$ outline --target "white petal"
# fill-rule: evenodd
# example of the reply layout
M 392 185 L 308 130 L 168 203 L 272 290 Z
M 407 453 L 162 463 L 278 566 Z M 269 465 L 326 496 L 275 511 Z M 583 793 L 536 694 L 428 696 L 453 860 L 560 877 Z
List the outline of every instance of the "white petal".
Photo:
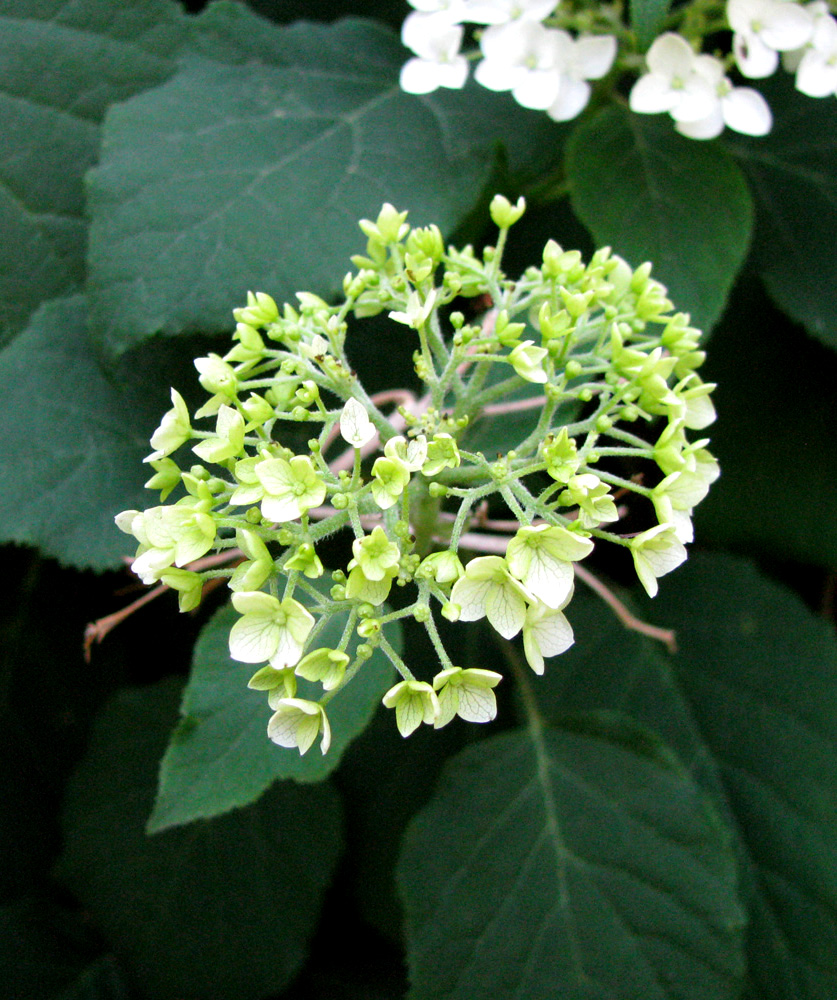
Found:
M 473 75 L 479 84 L 490 90 L 500 92 L 510 90 L 520 82 L 526 71 L 520 67 L 495 60 L 483 59 L 478 64 Z
M 670 82 L 666 76 L 658 73 L 649 73 L 640 77 L 632 87 L 629 98 L 629 105 L 632 111 L 639 113 L 653 114 L 670 111 L 676 104 L 679 99 L 679 95 L 671 89 Z
M 246 663 L 257 663 L 270 660 L 277 648 L 282 631 L 272 615 L 254 613 L 245 615 L 234 624 L 229 634 L 229 650 L 233 659 Z
M 439 712 L 434 721 L 434 728 L 438 729 L 444 727 L 456 716 L 459 705 L 459 689 L 450 684 L 445 684 L 437 694 L 439 705 Z
M 491 721 L 496 717 L 497 712 L 496 697 L 491 689 L 473 685 L 465 684 L 459 687 L 459 700 L 458 713 L 460 717 L 466 721 L 476 723 L 483 723 Z
M 461 606 L 460 621 L 474 621 L 485 617 L 485 603 L 488 592 L 495 585 L 491 579 L 472 580 L 466 576 L 461 578 L 455 583 L 451 593 L 451 602 Z
M 576 64 L 580 71 L 580 75 L 586 80 L 598 80 L 610 70 L 617 51 L 617 43 L 614 36 L 602 35 L 579 38 L 575 44 L 575 52 Z
M 754 34 L 737 34 L 733 38 L 733 48 L 737 65 L 744 76 L 753 79 L 767 78 L 777 69 L 779 58 L 777 52 L 766 45 Z
M 376 435 L 376 430 L 369 418 L 365 408 L 358 400 L 353 398 L 348 400 L 343 409 L 340 419 L 340 432 L 345 441 L 352 446 L 359 448 L 368 443 Z
M 662 74 L 670 78 L 680 76 L 685 76 L 691 71 L 694 52 L 682 36 L 672 32 L 668 32 L 658 37 L 651 46 L 646 55 L 646 63 L 653 72 Z
M 677 122 L 675 128 L 681 134 L 692 139 L 705 140 L 712 139 L 720 135 L 724 127 L 724 118 L 720 101 L 711 114 L 704 118 L 696 121 L 682 122 Z
M 517 103 L 526 108 L 536 110 L 546 110 L 554 103 L 557 98 L 561 84 L 561 74 L 556 68 L 548 70 L 530 70 L 512 90 L 513 96 Z M 529 381 L 541 381 L 541 378 L 530 378 Z M 543 382 L 547 380 L 544 372 Z
M 485 613 L 490 623 L 500 635 L 507 639 L 514 637 L 521 629 L 525 619 L 526 607 L 525 602 L 509 581 L 508 585 L 492 585 L 485 597 Z
M 715 87 L 701 75 L 694 73 L 688 77 L 679 93 L 679 100 L 670 112 L 673 119 L 679 122 L 697 121 L 706 118 L 715 113 L 719 106 L 719 99 Z
M 837 91 L 837 63 L 829 64 L 816 50 L 808 50 L 801 59 L 797 72 L 795 84 L 797 90 L 808 96 L 817 98 L 827 96 Z
M 574 637 L 571 625 L 563 613 L 559 611 L 550 611 L 528 626 L 543 655 L 549 657 L 557 655 L 565 651 L 574 643 Z
M 728 127 L 740 133 L 755 136 L 767 135 L 772 127 L 772 115 L 769 107 L 762 95 L 753 89 L 744 87 L 734 89 L 722 99 L 723 118 Z M 837 83 L 837 75 L 834 82 Z
M 280 497 L 270 495 L 263 498 L 261 505 L 261 511 L 263 516 L 270 521 L 278 523 L 284 523 L 300 517 L 300 511 L 297 499 L 294 495 L 288 494 Z
M 811 37 L 814 31 L 815 21 L 811 13 L 798 3 L 778 1 L 770 4 L 769 15 L 765 17 L 760 36 L 765 44 L 776 51 L 793 50 L 805 44 Z
M 548 115 L 555 121 L 567 121 L 576 117 L 586 106 L 589 100 L 591 89 L 590 85 L 582 80 L 577 80 L 564 76 L 561 80 L 561 86 L 557 99 L 547 110 Z

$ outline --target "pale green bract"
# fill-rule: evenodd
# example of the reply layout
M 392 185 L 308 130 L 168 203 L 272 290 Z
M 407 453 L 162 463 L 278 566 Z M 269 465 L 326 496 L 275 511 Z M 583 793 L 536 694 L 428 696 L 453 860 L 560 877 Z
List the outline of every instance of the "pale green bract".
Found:
M 268 693 L 268 735 L 276 744 L 305 752 L 317 741 L 325 754 L 332 738 L 327 709 L 379 647 L 402 678 L 383 698 L 404 737 L 423 724 L 440 728 L 456 717 L 485 724 L 495 717 L 498 673 L 453 664 L 440 636 L 436 616 L 460 623 L 484 620 L 505 641 L 521 636 L 524 656 L 535 674 L 574 642 L 567 615 L 576 576 L 592 577 L 578 566 L 604 541 L 629 549 L 640 582 L 652 597 L 660 578 L 685 560 L 693 510 L 720 472 L 704 438 L 690 442 L 689 431 L 702 430 L 715 419 L 708 386 L 696 374 L 705 357 L 687 315 L 676 313 L 646 264 L 634 270 L 605 248 L 587 262 L 550 240 L 540 262 L 513 281 L 500 270 L 507 233 L 524 209 L 496 195 L 490 211 L 500 233 L 495 247 L 445 251 L 438 228 L 410 229 L 406 213 L 385 205 L 376 221 L 361 220 L 368 245 L 344 280 L 344 300 L 333 305 L 308 292 L 280 310 L 267 293 L 248 293 L 247 305 L 233 311 L 237 324 L 230 352 L 194 362 L 210 399 L 192 416 L 178 391 L 151 440 L 152 489 L 161 490 L 161 506 L 118 514 L 117 525 L 139 543 L 132 567 L 146 585 L 159 582 L 178 591 L 181 611 L 195 608 L 208 579 L 226 579 L 239 618 L 229 634 L 230 656 L 258 666 L 249 687 Z M 370 397 L 349 364 L 344 345 L 370 315 L 388 314 L 392 336 L 410 337 L 423 396 L 398 388 Z M 387 639 L 387 625 L 410 616 L 425 627 L 439 661 L 435 676 L 417 677 Z M 512 448 L 489 457 L 467 445 L 471 425 L 530 408 L 533 425 Z M 326 571 L 318 549 L 325 538 L 339 532 L 350 533 L 352 554 L 346 566 L 333 568 L 330 592 L 317 582 Z M 308 447 L 299 455 L 282 442 L 301 423 L 311 426 Z M 617 530 L 629 504 L 649 527 L 631 536 Z M 341 637 L 332 648 L 316 640 L 330 622 Z M 317 699 L 297 697 L 297 678 L 320 693 Z M 186 445 L 203 464 L 190 464 Z

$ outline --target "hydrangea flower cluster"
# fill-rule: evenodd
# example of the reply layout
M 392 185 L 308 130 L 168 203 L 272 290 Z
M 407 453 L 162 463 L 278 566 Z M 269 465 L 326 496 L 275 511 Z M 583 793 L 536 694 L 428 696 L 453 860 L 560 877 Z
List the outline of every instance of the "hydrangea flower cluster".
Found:
M 590 81 L 601 79 L 611 68 L 617 49 L 616 37 L 606 34 L 574 36 L 562 28 L 543 23 L 555 10 L 554 0 L 409 0 L 415 9 L 406 19 L 402 29 L 402 42 L 416 54 L 401 68 L 401 88 L 410 93 L 425 94 L 441 87 L 462 88 L 468 78 L 468 60 L 460 51 L 464 35 L 463 23 L 483 25 L 479 43 L 482 57 L 475 70 L 475 78 L 482 86 L 495 91 L 510 91 L 517 102 L 527 108 L 546 111 L 553 120 L 564 121 L 576 117 L 587 104 L 591 93 Z
M 479 56 L 473 77 L 490 90 L 508 91 L 522 107 L 545 111 L 557 122 L 575 118 L 589 103 L 592 82 L 604 79 L 612 69 L 633 72 L 638 64 L 635 35 L 610 8 L 592 9 L 587 4 L 549 0 L 409 0 L 414 9 L 404 22 L 401 41 L 415 54 L 401 69 L 401 88 L 412 94 L 426 94 L 440 87 L 462 88 L 468 80 L 470 55 Z M 780 53 L 785 68 L 794 74 L 798 91 L 815 98 L 837 94 L 837 23 L 824 0 L 804 4 L 791 0 L 728 0 L 715 3 L 682 4 L 673 15 L 682 21 L 682 33 L 668 31 L 657 38 L 645 55 L 646 71 L 633 85 L 628 103 L 637 113 L 670 113 L 680 134 L 696 139 L 712 139 L 727 127 L 747 135 L 763 136 L 771 130 L 772 116 L 767 102 L 756 89 L 734 85 L 727 74 L 734 65 L 745 78 L 764 79 L 778 69 Z M 723 58 L 701 51 L 704 37 L 725 28 L 732 30 L 731 52 Z M 474 26 L 480 53 L 462 54 L 466 23 Z M 611 85 L 617 85 L 621 72 L 611 73 Z
M 689 440 L 714 420 L 711 389 L 696 373 L 704 359 L 697 330 L 672 305 L 647 264 L 635 269 L 605 248 L 587 262 L 550 240 L 539 263 L 514 280 L 500 270 L 506 236 L 525 208 L 496 195 L 490 212 L 500 231 L 497 245 L 483 250 L 445 248 L 437 227 L 410 228 L 403 213 L 386 204 L 376 219 L 360 222 L 368 244 L 343 282 L 345 299 L 334 306 L 307 292 L 280 310 L 268 294 L 247 294 L 228 353 L 196 359 L 199 381 L 210 396 L 193 416 L 178 391 L 151 440 L 149 488 L 160 491 L 160 505 L 120 513 L 115 522 L 138 543 L 132 569 L 147 584 L 159 582 L 177 591 L 181 611 L 197 607 L 206 581 L 225 578 L 238 618 L 228 638 L 232 658 L 258 667 L 249 686 L 268 695 L 270 740 L 305 753 L 317 739 L 324 754 L 332 740 L 327 705 L 345 689 L 377 647 L 391 660 L 401 679 L 384 697 L 405 737 L 423 723 L 441 728 L 455 716 L 478 723 L 494 719 L 499 673 L 454 664 L 440 636 L 439 616 L 453 623 L 484 620 L 506 641 L 521 635 L 526 659 L 536 673 L 574 642 L 566 612 L 580 567 L 600 542 L 627 549 L 645 591 L 656 595 L 659 578 L 683 562 L 692 533 L 690 514 L 720 472 L 705 439 Z M 409 337 L 425 395 L 396 390 L 369 397 L 346 354 L 346 335 L 380 312 L 388 314 L 392 337 Z M 410 617 L 424 626 L 439 660 L 435 676 L 416 677 L 386 636 L 389 623 Z M 488 456 L 468 446 L 474 422 L 529 410 L 531 427 L 505 452 Z M 351 542 L 351 556 L 326 585 L 321 542 L 340 532 Z M 619 532 L 629 496 L 648 527 L 638 533 Z M 300 677 L 322 692 L 316 699 L 299 697 Z M 327 645 L 320 638 L 330 622 L 342 638 Z M 310 434 L 305 448 L 288 446 Z

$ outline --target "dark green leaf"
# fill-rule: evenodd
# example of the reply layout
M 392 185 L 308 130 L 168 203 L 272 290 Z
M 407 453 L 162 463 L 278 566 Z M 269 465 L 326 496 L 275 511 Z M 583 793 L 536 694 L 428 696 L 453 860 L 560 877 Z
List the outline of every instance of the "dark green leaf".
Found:
M 738 998 L 740 987 L 743 916 L 735 895 L 735 870 L 725 831 L 685 772 L 613 739 L 538 729 L 492 737 L 461 753 L 447 768 L 435 797 L 409 828 L 398 873 L 407 911 L 408 955 L 414 1000 L 469 1000 L 514 996 L 520 1000 L 616 998 L 630 1000 Z
M 19 331 L 40 302 L 76 288 L 82 276 L 85 245 L 82 177 L 98 155 L 99 123 L 109 102 L 124 98 L 164 79 L 174 68 L 170 58 L 181 38 L 183 17 L 178 7 L 167 0 L 149 0 L 141 4 L 126 4 L 118 0 L 87 0 L 82 4 L 68 4 L 60 0 L 3 0 L 0 6 L 0 174 L 0 344 Z
M 615 105 L 579 124 L 568 143 L 566 163 L 573 208 L 599 244 L 609 244 L 633 266 L 651 260 L 655 276 L 665 284 L 677 309 L 690 312 L 696 325 L 708 331 L 717 320 L 748 249 L 752 222 L 752 206 L 745 179 L 736 164 L 717 145 L 698 142 L 676 134 L 668 117 L 637 115 Z
M 231 660 L 228 650 L 229 631 L 239 616 L 230 604 L 219 611 L 205 627 L 196 647 L 192 671 L 181 705 L 182 720 L 175 729 L 161 766 L 159 791 L 148 829 L 154 832 L 202 818 L 210 817 L 253 802 L 278 779 L 292 779 L 302 782 L 321 782 L 337 765 L 347 745 L 365 728 L 393 679 L 393 669 L 378 650 L 351 682 L 327 707 L 332 730 L 332 745 L 327 755 L 320 754 L 318 742 L 303 757 L 296 751 L 275 745 L 265 735 L 270 712 L 264 692 L 249 690 L 246 684 L 257 668 Z M 318 645 L 337 646 L 344 622 L 335 620 L 324 629 L 317 641 Z M 300 697 L 306 697 L 305 682 L 300 682 Z
M 655 619 L 677 628 L 681 652 L 675 662 L 676 673 L 706 742 L 717 763 L 751 863 L 752 923 L 749 946 L 751 974 L 765 1000 L 831 1000 L 837 993 L 837 680 L 837 644 L 832 629 L 812 616 L 790 592 L 767 580 L 745 562 L 721 555 L 695 557 L 664 584 L 653 610 Z
M 630 15 L 631 25 L 636 34 L 638 43 L 641 50 L 646 50 L 660 33 L 669 9 L 669 0 L 630 0 Z
M 541 710 L 549 720 L 560 721 L 570 712 L 606 709 L 623 713 L 656 730 L 676 751 L 735 832 L 742 879 L 742 895 L 749 909 L 748 960 L 757 1000 L 827 1000 L 837 994 L 837 882 L 837 804 L 834 793 L 837 770 L 837 644 L 827 628 L 813 618 L 790 593 L 762 578 L 749 564 L 726 556 L 697 554 L 660 584 L 660 593 L 644 615 L 676 631 L 681 654 L 670 659 L 657 643 L 626 630 L 598 600 L 580 591 L 566 611 L 575 630 L 576 645 L 548 664 L 546 675 L 533 683 Z
M 789 77 L 779 73 L 773 80 L 759 81 L 774 113 L 772 133 L 761 139 L 731 137 L 725 142 L 741 163 L 749 179 L 757 210 L 753 259 L 770 292 L 782 309 L 830 346 L 837 349 L 837 301 L 833 292 L 837 282 L 837 254 L 833 251 L 837 240 L 837 107 L 832 99 L 810 99 L 795 90 Z
M 177 703 L 179 686 L 166 682 L 156 687 L 124 691 L 101 714 L 88 753 L 71 782 L 65 812 L 65 850 L 59 865 L 59 876 L 75 893 L 142 988 L 143 997 L 153 1000 L 184 996 L 198 1000 L 246 1000 L 280 990 L 301 964 L 339 848 L 339 804 L 327 783 L 305 789 L 288 782 L 274 788 L 254 806 L 218 819 L 148 838 L 143 828 L 153 800 L 157 766 Z
M 261 63 L 226 65 L 252 50 L 252 33 L 239 43 L 240 28 L 217 32 L 212 41 L 194 44 L 216 58 L 187 57 L 179 73 L 166 84 L 114 108 L 106 120 L 102 164 L 90 174 L 92 323 L 96 336 L 114 353 L 156 332 L 214 331 L 231 325 L 230 311 L 250 288 L 263 289 L 281 300 L 304 288 L 330 295 L 339 288 L 351 254 L 365 249 L 356 220 L 376 215 L 385 200 L 410 210 L 413 223 L 435 222 L 448 233 L 467 215 L 491 175 L 495 147 L 501 137 L 508 142 L 511 169 L 537 170 L 539 159 L 554 153 L 555 142 L 545 141 L 545 125 L 514 108 L 511 101 L 478 87 L 462 92 L 416 98 L 399 91 L 397 77 L 405 52 L 392 32 L 371 22 L 348 20 L 329 27 L 308 23 L 266 31 Z
M 0 437 L 0 463 L 5 471 L 0 486 L 0 535 L 1 539 L 37 545 L 47 554 L 74 565 L 102 569 L 119 564 L 123 555 L 132 553 L 131 541 L 115 528 L 112 517 L 123 508 L 147 506 L 150 494 L 141 488 L 149 469 L 141 463 L 149 449 L 148 439 L 166 407 L 167 392 L 158 379 L 150 380 L 150 370 L 139 363 L 109 377 L 98 367 L 87 340 L 85 299 L 80 295 L 44 304 L 24 332 L 0 354 L 0 380 L 5 387 Z
M 837 446 L 831 402 L 837 380 L 837 358 L 820 344 L 802 335 L 767 303 L 762 292 L 751 283 L 742 285 L 712 342 L 703 376 L 719 385 L 714 395 L 720 419 L 709 430 L 711 449 L 719 458 L 722 474 L 705 501 L 695 510 L 697 536 L 722 546 L 763 552 L 766 556 L 837 568 L 837 521 L 834 498 Z

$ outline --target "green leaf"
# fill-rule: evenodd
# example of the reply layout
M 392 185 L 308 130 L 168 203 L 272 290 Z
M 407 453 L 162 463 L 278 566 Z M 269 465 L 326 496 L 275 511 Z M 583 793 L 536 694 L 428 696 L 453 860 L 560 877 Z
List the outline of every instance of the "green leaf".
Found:
M 714 338 L 702 376 L 719 386 L 714 394 L 720 420 L 710 428 L 711 449 L 720 461 L 722 475 L 695 513 L 696 535 L 712 544 L 837 569 L 837 519 L 833 515 L 837 447 L 831 401 L 837 381 L 837 360 L 833 353 L 789 323 L 766 302 L 763 293 L 751 283 L 742 285 Z
M 532 683 L 541 711 L 549 721 L 561 722 L 568 712 L 603 710 L 620 712 L 653 729 L 674 749 L 734 831 L 744 899 L 750 916 L 747 945 L 749 971 L 758 1000 L 828 1000 L 837 994 L 837 807 L 833 777 L 837 768 L 837 643 L 827 627 L 805 610 L 791 593 L 762 577 L 749 563 L 726 556 L 697 553 L 663 582 L 655 602 L 644 601 L 646 619 L 676 630 L 680 654 L 669 658 L 658 644 L 624 628 L 598 599 L 580 590 L 566 611 L 577 637 L 574 647 L 548 664 L 545 675 Z
M 175 66 L 170 58 L 181 37 L 183 16 L 179 8 L 167 0 L 148 0 L 142 4 L 126 4 L 118 0 L 87 0 L 82 4 L 68 4 L 62 0 L 2 0 L 0 8 L 0 172 L 0 344 L 24 327 L 27 319 L 41 301 L 76 289 L 83 274 L 85 239 L 82 180 L 85 172 L 96 160 L 99 142 L 99 123 L 109 102 L 127 97 L 166 78 Z
M 146 1000 L 169 1000 L 176 995 L 198 1000 L 247 1000 L 280 990 L 301 965 L 339 849 L 339 804 L 328 784 L 303 789 L 289 782 L 275 787 L 255 806 L 191 828 L 148 838 L 142 829 L 153 799 L 157 764 L 177 702 L 179 686 L 166 681 L 153 687 L 124 691 L 107 706 L 97 722 L 88 752 L 69 787 L 64 820 L 65 848 L 58 867 L 59 878 L 71 888 L 138 983 Z
M 666 18 L 669 7 L 669 0 L 630 0 L 630 17 L 631 25 L 636 34 L 638 43 L 641 50 L 646 50 L 660 33 Z
M 676 674 L 721 774 L 750 861 L 752 926 L 749 943 L 750 971 L 764 1000 L 831 1000 L 837 993 L 837 758 L 837 641 L 830 626 L 813 616 L 792 593 L 761 576 L 750 564 L 724 555 L 696 555 L 662 586 L 653 608 L 655 620 L 677 628 L 681 652 L 675 660 Z
M 655 276 L 667 286 L 676 308 L 690 312 L 695 324 L 707 331 L 717 322 L 737 273 L 747 253 L 752 225 L 752 204 L 743 175 L 734 162 L 717 145 L 693 141 L 676 134 L 668 117 L 639 115 L 613 105 L 579 124 L 568 142 L 566 164 L 573 208 L 599 244 L 609 244 L 633 266 L 651 260 Z
M 269 740 L 265 731 L 271 714 L 264 692 L 249 690 L 246 684 L 257 668 L 231 660 L 228 650 L 229 631 L 239 616 L 229 604 L 216 613 L 203 630 L 195 650 L 192 672 L 181 703 L 181 719 L 172 736 L 161 765 L 159 788 L 148 830 L 154 832 L 215 815 L 253 802 L 278 779 L 291 779 L 301 782 L 319 782 L 334 770 L 348 744 L 366 727 L 392 681 L 393 669 L 380 651 L 376 651 L 344 690 L 329 703 L 328 715 L 332 728 L 332 746 L 324 757 L 317 742 L 304 757 L 295 750 L 278 747 Z M 343 620 L 334 620 L 319 634 L 317 645 L 336 646 L 342 634 Z M 300 697 L 306 698 L 306 682 L 300 681 Z M 316 699 L 319 688 L 310 685 L 310 696 Z M 397 645 L 398 631 L 392 630 Z
M 132 553 L 130 542 L 113 524 L 113 516 L 124 508 L 147 506 L 150 494 L 141 487 L 149 472 L 141 460 L 149 451 L 148 439 L 166 408 L 167 393 L 157 371 L 134 358 L 133 363 L 108 375 L 98 367 L 87 338 L 85 298 L 77 296 L 46 303 L 36 313 L 25 332 L 0 353 L 0 380 L 4 387 L 4 404 L 0 424 L 0 464 L 6 472 L 0 481 L 0 539 L 37 545 L 46 553 L 74 566 L 103 569 L 120 564 L 123 555 Z M 163 352 L 156 363 L 161 370 L 168 359 Z
M 88 175 L 91 212 L 90 282 L 92 329 L 108 350 L 115 353 L 156 332 L 212 331 L 231 326 L 230 312 L 249 287 L 264 290 L 281 300 L 304 288 L 328 295 L 338 291 L 351 254 L 365 249 L 356 224 L 360 217 L 375 217 L 385 200 L 410 210 L 413 224 L 435 222 L 448 233 L 466 216 L 490 178 L 498 139 L 507 139 L 513 169 L 553 153 L 540 122 L 529 138 L 530 118 L 483 88 L 419 98 L 400 92 L 397 79 L 405 52 L 393 32 L 371 22 L 347 20 L 327 27 L 310 23 L 266 30 L 260 62 L 242 62 L 235 48 L 240 31 L 237 27 L 201 45 L 215 57 L 187 56 L 171 81 L 112 109 L 107 118 L 101 165 Z M 251 52 L 250 34 L 241 51 Z
M 725 143 L 741 163 L 748 178 L 757 208 L 753 260 L 773 298 L 782 309 L 831 347 L 837 349 L 837 301 L 832 291 L 837 283 L 837 255 L 833 252 L 837 235 L 837 107 L 832 100 L 811 100 L 795 90 L 791 78 L 781 74 L 771 80 L 760 81 L 759 88 L 768 99 L 774 115 L 773 130 L 763 139 L 729 138 Z
M 735 870 L 725 831 L 683 769 L 649 756 L 618 739 L 535 728 L 528 732 L 514 731 L 482 741 L 452 760 L 430 805 L 417 816 L 407 833 L 398 876 L 407 911 L 408 956 L 412 983 L 411 1000 L 469 1000 L 513 996 L 519 1000 L 615 998 L 637 1000 L 738 998 L 740 988 L 743 916 L 735 895 Z

